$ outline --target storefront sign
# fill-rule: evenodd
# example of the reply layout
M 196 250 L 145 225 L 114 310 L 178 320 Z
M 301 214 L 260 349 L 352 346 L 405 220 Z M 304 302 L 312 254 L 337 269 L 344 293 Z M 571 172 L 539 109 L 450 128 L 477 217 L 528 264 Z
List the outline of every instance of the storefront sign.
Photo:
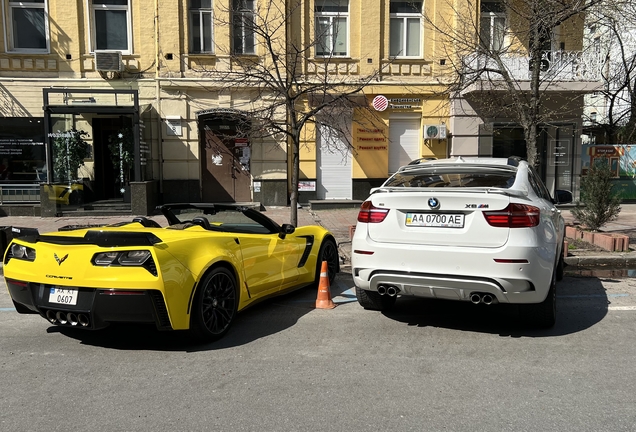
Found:
M 389 100 L 390 104 L 389 107 L 392 109 L 410 109 L 421 106 L 421 99 L 417 98 L 393 98 Z
M 312 192 L 316 190 L 316 182 L 314 181 L 299 181 L 298 186 L 298 191 L 305 192 Z
M 365 128 L 357 126 L 354 131 L 354 142 L 356 150 L 387 150 L 388 138 L 386 132 L 386 128 L 382 127 L 376 128 Z
M 550 161 L 552 166 L 563 165 L 570 165 L 569 154 L 570 144 L 570 140 L 553 140 L 550 142 L 551 152 L 550 150 L 551 156 Z

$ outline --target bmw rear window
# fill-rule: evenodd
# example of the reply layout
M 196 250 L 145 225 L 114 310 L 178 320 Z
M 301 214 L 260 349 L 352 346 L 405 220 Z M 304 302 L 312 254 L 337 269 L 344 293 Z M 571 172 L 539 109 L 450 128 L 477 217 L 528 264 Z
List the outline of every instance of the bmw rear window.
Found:
M 383 185 L 387 187 L 426 188 L 509 188 L 513 185 L 516 173 L 511 171 L 481 172 L 448 172 L 433 174 L 430 171 L 426 173 L 418 172 L 398 172 Z

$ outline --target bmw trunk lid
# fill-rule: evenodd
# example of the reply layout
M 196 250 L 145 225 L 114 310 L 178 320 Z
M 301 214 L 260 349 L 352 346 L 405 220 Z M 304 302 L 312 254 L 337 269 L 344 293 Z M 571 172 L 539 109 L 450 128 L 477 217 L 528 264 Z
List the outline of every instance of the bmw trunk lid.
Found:
M 509 228 L 493 227 L 488 224 L 483 214 L 484 211 L 504 210 L 511 200 L 507 194 L 454 190 L 426 190 L 421 189 L 408 191 L 380 191 L 373 194 L 369 199 L 374 207 L 381 209 L 390 209 L 382 223 L 367 223 L 368 236 L 374 241 L 384 243 L 396 243 L 420 245 L 433 245 L 457 247 L 471 247 L 476 246 L 493 248 L 503 246 L 508 240 Z

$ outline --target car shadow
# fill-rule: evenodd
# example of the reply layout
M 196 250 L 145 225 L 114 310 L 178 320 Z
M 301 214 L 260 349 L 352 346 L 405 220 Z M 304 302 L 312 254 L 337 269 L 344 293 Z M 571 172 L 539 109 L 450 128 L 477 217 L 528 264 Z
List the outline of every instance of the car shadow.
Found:
M 257 340 L 283 331 L 295 325 L 300 318 L 315 309 L 317 291 L 315 287 L 307 287 L 288 294 L 263 301 L 239 313 L 229 332 L 220 340 L 210 343 L 203 343 L 192 339 L 187 331 L 158 331 L 153 324 L 123 324 L 115 323 L 104 329 L 95 331 L 89 331 L 67 327 L 51 326 L 46 330 L 50 333 L 60 333 L 83 344 L 112 349 L 129 350 L 178 351 L 194 352 L 225 349 L 248 344 Z M 338 283 L 338 277 L 331 288 L 332 297 L 344 299 L 343 302 L 350 301 L 347 284 Z
M 464 331 L 497 334 L 503 337 L 546 337 L 561 336 L 582 331 L 595 325 L 607 315 L 609 302 L 606 291 L 599 278 L 565 277 L 557 286 L 557 317 L 555 326 L 549 329 L 538 329 L 525 322 L 519 312 L 520 305 L 501 304 L 487 305 L 453 301 L 412 298 L 399 298 L 392 310 L 382 313 L 387 317 L 410 326 L 447 328 Z

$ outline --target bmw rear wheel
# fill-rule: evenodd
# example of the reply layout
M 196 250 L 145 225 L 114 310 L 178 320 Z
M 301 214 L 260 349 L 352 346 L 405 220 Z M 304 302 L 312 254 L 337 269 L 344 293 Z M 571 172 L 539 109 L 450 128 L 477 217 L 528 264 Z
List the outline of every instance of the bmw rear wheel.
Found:
M 561 281 L 563 279 L 564 275 L 564 265 L 565 267 L 564 258 L 565 251 L 566 252 L 563 245 L 562 250 L 562 251 L 559 257 L 559 260 L 557 265 L 556 274 L 556 279 L 557 281 Z
M 548 293 L 544 301 L 540 303 L 534 304 L 521 305 L 522 309 L 522 317 L 534 326 L 540 328 L 549 328 L 553 327 L 556 321 L 556 274 L 553 274 Z
M 322 262 L 326 260 L 328 268 L 328 274 L 330 285 L 334 282 L 336 275 L 339 270 L 339 257 L 337 245 L 333 239 L 327 237 L 323 242 L 320 248 L 318 256 L 315 281 L 316 287 L 319 285 Z
M 382 311 L 386 311 L 392 308 L 395 303 L 397 297 L 395 296 L 380 295 L 380 294 L 374 291 L 369 291 L 361 289 L 362 288 L 355 287 L 356 296 L 359 303 L 364 309 Z
M 238 303 L 237 284 L 234 276 L 227 268 L 217 267 L 204 277 L 197 292 L 191 317 L 191 333 L 198 339 L 210 342 L 217 340 L 226 334 L 234 320 L 237 311 Z

